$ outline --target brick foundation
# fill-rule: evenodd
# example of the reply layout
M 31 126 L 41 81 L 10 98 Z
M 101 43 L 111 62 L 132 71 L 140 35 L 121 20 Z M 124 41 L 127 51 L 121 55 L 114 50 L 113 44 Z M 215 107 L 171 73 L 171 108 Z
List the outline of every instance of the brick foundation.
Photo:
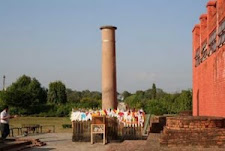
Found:
M 210 147 L 212 146 L 225 147 L 225 118 L 207 117 L 198 117 L 188 116 L 186 117 L 168 117 L 167 119 L 166 126 L 165 126 L 163 131 L 161 134 L 160 143 L 161 145 L 165 145 L 169 147 L 174 146 L 189 146 L 194 145 L 192 146 Z
M 150 133 L 160 133 L 163 129 L 163 128 L 166 124 L 166 117 L 164 116 L 153 116 L 150 120 Z

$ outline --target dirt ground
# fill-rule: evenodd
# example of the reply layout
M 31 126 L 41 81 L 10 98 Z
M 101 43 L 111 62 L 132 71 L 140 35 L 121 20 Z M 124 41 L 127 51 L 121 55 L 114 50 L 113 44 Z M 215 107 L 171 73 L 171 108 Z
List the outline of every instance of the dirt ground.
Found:
M 26 150 L 29 151 L 224 151 L 225 149 L 225 148 L 210 148 L 190 147 L 178 147 L 172 148 L 164 147 L 160 147 L 159 142 L 159 134 L 150 134 L 147 140 L 139 140 L 125 141 L 121 143 L 110 143 L 106 145 L 100 144 L 102 143 L 98 143 L 91 145 L 91 143 L 76 142 L 72 142 L 72 134 L 70 133 L 47 133 L 49 134 L 44 134 L 33 136 L 29 136 L 29 137 L 41 139 L 40 140 L 47 143 L 47 145 L 42 147 L 34 148 Z
M 92 145 L 88 142 L 72 142 L 72 134 L 70 133 L 47 133 L 49 134 L 44 134 L 33 136 L 28 136 L 32 138 L 37 138 L 44 142 L 48 143 L 47 144 L 46 146 L 35 148 L 29 149 L 26 151 L 49 151 L 53 150 L 64 151 L 121 151 L 128 151 L 132 150 L 141 151 L 145 149 L 143 148 L 146 142 L 146 140 L 129 141 L 125 141 L 121 143 L 109 143 L 105 145 L 104 145 L 101 143 L 96 143 Z

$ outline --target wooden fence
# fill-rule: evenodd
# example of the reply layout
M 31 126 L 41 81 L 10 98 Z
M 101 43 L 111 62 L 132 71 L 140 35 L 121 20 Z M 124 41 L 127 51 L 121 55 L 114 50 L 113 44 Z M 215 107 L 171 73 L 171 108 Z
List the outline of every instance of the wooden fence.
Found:
M 90 141 L 91 133 L 91 121 L 74 121 L 72 124 L 73 132 L 72 141 L 76 142 L 79 141 L 86 142 Z
M 124 127 L 124 125 L 123 124 L 119 124 L 116 118 L 107 118 L 106 121 L 107 143 L 113 140 L 138 140 L 143 139 L 142 135 L 143 129 L 142 127 Z M 72 140 L 75 142 L 81 141 L 82 142 L 86 142 L 90 141 L 91 135 L 91 121 L 73 121 L 72 123 L 73 133 Z M 95 137 L 98 137 L 94 139 L 96 140 L 102 140 L 102 136 L 100 135 L 96 135 Z
M 28 135 L 32 133 L 32 134 L 43 133 L 48 133 L 53 132 L 54 134 L 55 130 L 55 125 L 47 125 L 31 124 L 24 124 L 20 127 L 15 127 L 11 125 L 10 126 L 10 132 L 9 136 L 13 137 L 18 136 L 24 135 Z

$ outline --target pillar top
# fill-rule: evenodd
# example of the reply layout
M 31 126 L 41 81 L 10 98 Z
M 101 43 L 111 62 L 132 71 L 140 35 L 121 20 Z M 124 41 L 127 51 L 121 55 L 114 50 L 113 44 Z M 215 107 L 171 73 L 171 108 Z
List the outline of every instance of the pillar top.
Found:
M 117 28 L 117 27 L 109 25 L 104 25 L 106 26 L 102 26 L 101 25 L 100 30 L 105 29 L 112 29 L 116 30 Z

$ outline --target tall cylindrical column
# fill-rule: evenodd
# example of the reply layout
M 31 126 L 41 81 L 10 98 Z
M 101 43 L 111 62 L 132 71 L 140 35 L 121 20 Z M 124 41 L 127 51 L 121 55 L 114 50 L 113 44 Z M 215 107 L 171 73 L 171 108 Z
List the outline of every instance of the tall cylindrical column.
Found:
M 112 108 L 116 109 L 117 107 L 117 93 L 116 74 L 116 60 L 115 41 L 115 31 L 117 28 L 118 27 L 110 26 L 104 26 L 100 27 L 102 34 L 102 109 L 107 109 Z
M 6 78 L 4 74 L 3 79 L 3 91 L 7 90 L 6 89 L 5 84 L 5 78 Z

